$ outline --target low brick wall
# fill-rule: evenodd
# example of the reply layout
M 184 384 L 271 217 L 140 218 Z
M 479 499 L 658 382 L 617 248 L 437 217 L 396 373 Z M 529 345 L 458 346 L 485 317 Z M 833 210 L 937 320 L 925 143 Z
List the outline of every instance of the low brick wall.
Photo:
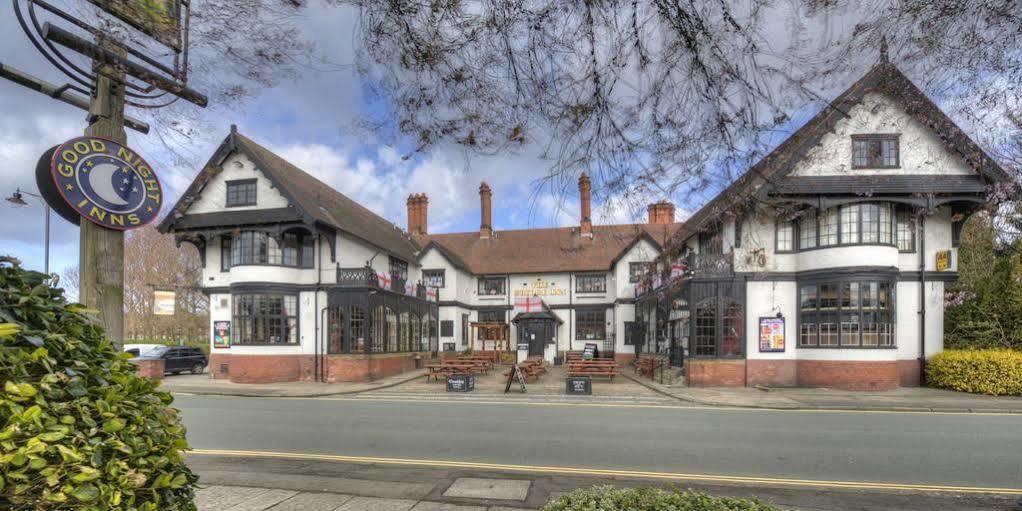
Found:
M 315 357 L 311 355 L 248 355 L 216 353 L 210 355 L 210 373 L 214 379 L 226 379 L 235 383 L 273 383 L 315 380 Z M 325 380 L 329 382 L 361 382 L 379 379 L 414 370 L 416 353 L 373 354 L 327 355 L 324 362 Z M 430 363 L 430 352 L 421 352 L 422 364 Z
M 792 387 L 797 385 L 797 361 L 789 359 L 749 359 L 747 362 L 747 386 L 753 386 L 760 385 L 772 387 Z
M 723 359 L 717 360 L 685 359 L 685 368 L 689 387 L 741 387 L 746 386 L 746 360 L 731 360 Z
M 414 370 L 415 366 L 415 356 L 419 354 L 423 365 L 430 363 L 431 358 L 429 352 L 411 353 L 379 354 L 368 355 L 362 354 L 338 355 L 328 355 L 326 364 L 327 382 L 361 382 L 375 380 Z
M 839 361 L 799 360 L 797 366 L 797 385 L 803 387 L 825 387 L 846 390 L 868 391 L 875 390 L 889 390 L 897 388 L 900 380 L 899 367 L 899 361 Z
M 138 365 L 137 373 L 141 378 L 158 379 L 163 379 L 165 372 L 165 361 L 162 359 L 138 359 L 133 361 Z
M 920 361 L 916 359 L 912 359 L 908 360 L 898 360 L 899 384 L 902 387 L 916 387 L 920 386 Z

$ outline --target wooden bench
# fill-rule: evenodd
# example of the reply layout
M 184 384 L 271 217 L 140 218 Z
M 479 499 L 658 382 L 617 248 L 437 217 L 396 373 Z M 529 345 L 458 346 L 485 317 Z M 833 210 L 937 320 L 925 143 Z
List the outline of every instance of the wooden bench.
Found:
M 568 376 L 576 377 L 577 376 L 592 376 L 607 377 L 612 382 L 614 377 L 620 374 L 617 362 L 610 359 L 595 359 L 591 360 L 582 360 L 569 362 L 568 367 Z

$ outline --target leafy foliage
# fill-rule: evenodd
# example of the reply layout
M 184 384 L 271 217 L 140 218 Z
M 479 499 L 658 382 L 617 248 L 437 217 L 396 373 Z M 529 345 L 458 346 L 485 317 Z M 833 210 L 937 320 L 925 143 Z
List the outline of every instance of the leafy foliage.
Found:
M 934 386 L 958 391 L 996 395 L 1011 395 L 1022 396 L 1022 352 L 1008 349 L 994 350 L 947 350 L 936 355 L 927 362 L 926 369 L 928 381 Z
M 623 511 L 628 510 L 663 511 L 775 511 L 777 508 L 756 501 L 723 497 L 716 497 L 703 493 L 691 491 L 668 491 L 657 488 L 627 488 L 619 489 L 612 486 L 598 486 L 593 488 L 575 490 L 547 504 L 542 511 Z
M 1010 348 L 1022 350 L 1022 238 L 999 242 L 994 224 L 986 213 L 971 217 L 963 229 L 959 257 L 959 281 L 950 289 L 946 300 L 945 323 L 945 348 Z
M 16 259 L 0 256 L 0 380 L 4 380 L 0 398 L 0 509 L 39 510 L 64 509 L 146 511 L 194 511 L 193 497 L 196 478 L 183 464 L 183 452 L 188 448 L 183 427 L 168 393 L 156 391 L 159 383 L 136 376 L 136 368 L 104 338 L 103 331 L 79 304 L 69 304 L 60 289 L 48 286 L 45 274 L 22 269 Z

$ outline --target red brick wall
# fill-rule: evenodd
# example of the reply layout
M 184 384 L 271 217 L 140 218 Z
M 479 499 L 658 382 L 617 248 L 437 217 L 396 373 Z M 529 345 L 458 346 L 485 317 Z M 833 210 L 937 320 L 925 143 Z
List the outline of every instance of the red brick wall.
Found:
M 799 360 L 797 366 L 797 382 L 800 387 L 825 387 L 848 390 L 889 390 L 899 387 L 899 365 L 897 361 L 833 361 Z
M 920 361 L 916 359 L 911 359 L 907 360 L 898 360 L 899 384 L 903 387 L 918 387 L 920 384 Z
M 751 359 L 747 361 L 747 385 L 752 386 L 759 385 L 779 387 L 784 387 L 795 386 L 797 383 L 797 361 L 789 359 L 785 360 L 777 359 L 761 359 L 757 360 Z
M 698 387 L 741 387 L 746 385 L 746 360 L 709 360 L 685 359 L 685 368 L 689 386 Z
M 315 377 L 314 355 L 248 355 L 215 353 L 210 355 L 210 370 L 215 380 L 227 378 L 233 383 L 267 383 L 301 381 L 314 381 Z M 354 355 L 328 355 L 325 364 L 327 382 L 369 381 L 395 375 L 415 369 L 414 352 L 400 354 Z M 222 375 L 219 368 L 222 363 L 228 364 L 228 375 Z M 430 362 L 429 353 L 421 353 L 423 364 Z
M 416 369 L 415 368 L 415 353 L 402 353 L 400 354 L 353 355 L 330 355 L 327 359 L 327 382 L 343 382 L 376 380 Z M 428 352 L 419 353 L 423 364 L 430 363 L 430 356 Z
M 220 362 L 229 362 L 229 371 L 228 378 L 235 383 L 268 383 L 302 381 L 312 381 L 314 377 L 313 355 L 245 355 L 234 354 L 218 356 L 216 363 L 210 366 L 216 377 L 220 376 Z M 227 360 L 219 360 L 222 356 Z
M 165 361 L 162 359 L 141 359 L 133 361 L 138 365 L 137 373 L 141 378 L 160 379 L 164 378 L 165 368 Z

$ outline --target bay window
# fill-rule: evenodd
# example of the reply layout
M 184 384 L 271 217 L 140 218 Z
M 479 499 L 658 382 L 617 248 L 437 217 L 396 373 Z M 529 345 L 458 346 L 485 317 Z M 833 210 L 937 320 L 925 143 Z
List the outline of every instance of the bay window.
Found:
M 315 246 L 315 235 L 304 233 L 283 233 L 279 240 L 264 232 L 252 231 L 242 231 L 236 237 L 224 236 L 221 243 L 222 255 L 222 270 L 226 270 L 233 266 L 242 265 L 270 265 L 303 268 L 314 268 Z M 226 258 L 227 251 L 231 257 Z

